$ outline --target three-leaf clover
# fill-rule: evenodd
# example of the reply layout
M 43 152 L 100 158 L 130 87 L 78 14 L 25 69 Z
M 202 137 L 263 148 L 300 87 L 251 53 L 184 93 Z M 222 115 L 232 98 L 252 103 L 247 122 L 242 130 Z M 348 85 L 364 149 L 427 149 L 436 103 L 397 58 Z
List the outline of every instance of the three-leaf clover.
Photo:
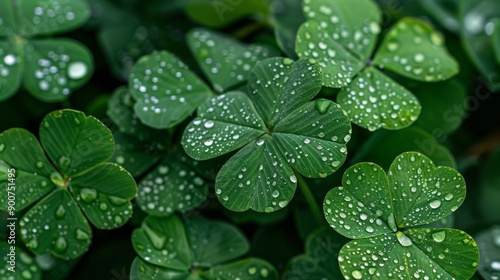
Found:
M 167 218 L 157 218 L 149 216 L 143 222 L 141 228 L 135 230 L 132 235 L 133 245 L 139 257 L 134 262 L 131 269 L 131 277 L 138 280 L 163 279 L 204 279 L 208 280 L 223 279 L 239 279 L 244 280 L 277 279 L 277 273 L 271 265 L 263 260 L 250 258 L 237 261 L 236 260 L 247 253 L 250 247 L 244 235 L 236 228 L 224 222 L 208 220 L 197 215 L 183 221 L 174 215 Z
M 104 162 L 113 154 L 114 144 L 111 132 L 97 119 L 77 111 L 69 110 L 59 110 L 48 114 L 40 124 L 40 144 L 34 135 L 23 129 L 10 129 L 0 134 L 0 188 L 2 211 L 8 205 L 6 201 L 8 192 L 16 192 L 16 211 L 20 211 L 37 202 L 24 216 L 20 221 L 21 235 L 27 246 L 37 254 L 53 254 L 64 259 L 75 258 L 83 254 L 89 247 L 91 240 L 91 229 L 88 222 L 101 229 L 110 229 L 122 226 L 132 216 L 132 207 L 130 200 L 134 198 L 136 193 L 135 181 L 130 174 L 119 165 Z M 8 180 L 3 175 L 14 168 L 16 176 L 16 190 L 8 189 Z
M 295 62 L 288 58 L 270 58 L 257 64 L 249 76 L 248 95 L 238 92 L 231 92 L 205 101 L 198 109 L 198 116 L 187 126 L 182 139 L 182 144 L 187 154 L 197 160 L 207 160 L 240 149 L 221 169 L 216 178 L 216 194 L 223 205 L 231 210 L 240 212 L 251 209 L 261 212 L 273 212 L 286 206 L 293 197 L 298 179 L 296 172 L 312 178 L 325 177 L 336 171 L 344 162 L 347 152 L 346 143 L 350 140 L 351 128 L 347 113 L 332 101 L 321 99 L 310 101 L 318 93 L 322 86 L 321 70 L 316 61 L 304 59 Z
M 178 124 L 188 117 L 197 107 L 210 97 L 215 95 L 211 88 L 200 78 L 193 73 L 178 57 L 165 51 L 161 51 L 142 57 L 132 69 L 129 81 L 129 86 L 132 97 L 137 101 L 134 107 L 135 113 L 144 124 L 156 128 L 170 128 Z M 219 93 L 243 84 L 251 70 L 257 62 L 272 55 L 273 51 L 269 48 L 257 45 L 245 45 L 228 36 L 201 29 L 194 29 L 188 35 L 188 44 L 203 71 L 212 84 L 215 91 Z
M 372 0 L 354 0 L 350 1 L 336 0 L 305 0 L 303 9 L 308 21 L 301 26 L 297 35 L 296 50 L 299 56 L 318 60 L 323 70 L 323 84 L 328 87 L 342 88 L 337 98 L 338 103 L 346 110 L 354 123 L 373 131 L 380 128 L 397 129 L 408 126 L 418 118 L 420 111 L 420 104 L 413 94 L 379 70 L 388 69 L 400 75 L 416 80 L 429 82 L 444 80 L 458 73 L 458 64 L 448 54 L 443 46 L 443 37 L 428 24 L 419 20 L 410 18 L 403 19 L 396 23 L 385 37 L 372 59 L 372 53 L 375 47 L 377 38 L 380 32 L 381 12 Z
M 402 279 L 469 279 L 476 269 L 478 260 L 478 249 L 473 239 L 463 231 L 457 229 L 416 227 L 430 223 L 448 216 L 458 208 L 464 200 L 466 190 L 464 178 L 454 169 L 442 166 L 436 167 L 431 160 L 419 153 L 407 152 L 398 156 L 391 165 L 387 175 L 381 167 L 372 163 L 359 163 L 349 168 L 344 174 L 342 180 L 343 186 L 331 190 L 325 198 L 324 205 L 325 217 L 332 227 L 341 234 L 354 240 L 348 243 L 342 248 L 338 259 L 341 270 L 346 279 L 374 278 L 379 279 L 395 278 Z
M 55 102 L 66 99 L 70 93 L 84 85 L 90 77 L 93 67 L 92 55 L 86 47 L 75 41 L 61 38 L 53 39 L 42 39 L 37 37 L 65 32 L 83 25 L 90 15 L 89 8 L 85 1 L 77 0 L 6 0 L 0 2 L 0 100 L 4 100 L 10 97 L 17 91 L 21 84 L 35 97 L 43 101 Z

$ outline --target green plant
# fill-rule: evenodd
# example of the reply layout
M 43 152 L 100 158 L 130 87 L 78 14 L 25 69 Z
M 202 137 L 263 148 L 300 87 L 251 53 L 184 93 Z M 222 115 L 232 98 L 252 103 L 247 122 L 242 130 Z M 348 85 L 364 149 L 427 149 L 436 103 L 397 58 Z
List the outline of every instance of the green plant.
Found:
M 408 1 L 374 0 L 123 0 L 0 0 L 0 168 L 0 280 L 33 279 L 239 280 L 398 279 L 494 279 L 500 277 L 498 197 L 498 124 L 494 122 L 498 107 L 498 72 L 500 36 L 498 8 L 493 0 L 426 0 Z
M 86 47 L 70 39 L 44 39 L 38 37 L 50 34 L 55 34 L 69 31 L 83 25 L 90 15 L 86 3 L 81 1 L 65 1 L 47 0 L 31 1 L 27 0 L 15 1 L 8 0 L 0 3 L 0 55 L 1 59 L 0 64 L 0 100 L 4 100 L 16 93 L 21 83 L 35 97 L 44 101 L 60 101 L 66 99 L 72 91 L 79 88 L 87 82 L 91 75 L 93 67 L 92 56 Z

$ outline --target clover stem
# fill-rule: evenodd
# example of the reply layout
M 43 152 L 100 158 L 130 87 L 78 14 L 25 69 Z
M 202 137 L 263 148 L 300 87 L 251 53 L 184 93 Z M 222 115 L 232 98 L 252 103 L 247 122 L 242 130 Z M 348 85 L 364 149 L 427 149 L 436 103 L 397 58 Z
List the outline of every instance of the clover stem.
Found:
M 310 189 L 303 177 L 299 174 L 297 173 L 296 175 L 298 184 L 307 202 L 308 203 L 312 213 L 315 220 L 319 226 L 323 225 L 324 223 L 323 215 Z

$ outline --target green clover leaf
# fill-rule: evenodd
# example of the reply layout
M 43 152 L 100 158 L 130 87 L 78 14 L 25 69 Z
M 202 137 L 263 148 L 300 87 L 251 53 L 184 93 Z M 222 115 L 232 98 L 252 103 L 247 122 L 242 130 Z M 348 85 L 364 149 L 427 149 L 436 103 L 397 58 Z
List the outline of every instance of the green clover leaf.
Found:
M 451 214 L 461 205 L 465 196 L 465 181 L 456 170 L 445 166 L 435 167 L 431 160 L 419 153 L 407 152 L 398 156 L 392 164 L 387 175 L 381 167 L 372 163 L 359 163 L 347 169 L 342 178 L 343 186 L 331 190 L 325 198 L 324 205 L 325 217 L 332 227 L 341 234 L 354 240 L 348 243 L 342 248 L 338 259 L 341 270 L 346 279 L 379 278 L 388 278 L 413 279 L 418 278 L 467 279 L 471 277 L 477 266 L 479 254 L 476 243 L 469 235 L 462 231 L 454 229 L 432 228 L 415 228 L 441 219 Z M 353 266 L 352 263 L 364 263 L 364 266 Z
M 171 216 L 167 218 L 157 218 L 149 216 L 143 222 L 142 227 L 133 231 L 132 240 L 135 249 L 139 256 L 134 262 L 131 271 L 132 279 L 233 279 L 237 276 L 241 276 L 241 279 L 277 279 L 277 274 L 274 268 L 265 261 L 257 259 L 249 259 L 234 261 L 248 252 L 249 248 L 248 242 L 242 233 L 236 228 L 224 222 L 208 220 L 204 218 L 196 216 L 186 219 L 184 223 L 176 216 Z M 155 278 L 155 275 L 167 275 L 171 278 Z
M 37 202 L 25 215 L 20 222 L 21 236 L 31 250 L 38 254 L 53 254 L 64 259 L 76 258 L 86 251 L 91 241 L 91 230 L 87 220 L 99 229 L 113 229 L 121 226 L 132 216 L 132 207 L 130 201 L 136 195 L 136 185 L 131 175 L 119 165 L 104 162 L 113 154 L 114 144 L 111 132 L 97 119 L 74 110 L 62 110 L 52 112 L 45 117 L 40 127 L 40 138 L 42 146 L 31 132 L 21 129 L 11 129 L 0 134 L 0 165 L 4 168 L 14 168 L 16 173 L 16 195 L 19 199 L 15 209 L 19 211 Z M 6 205 L 7 179 L 3 177 L 0 180 L 1 205 Z
M 404 76 L 421 81 L 442 81 L 458 73 L 458 65 L 443 47 L 443 38 L 426 23 L 415 19 L 402 19 L 391 29 L 372 59 L 372 55 L 380 32 L 381 13 L 377 5 L 371 0 L 340 1 L 306 0 L 303 7 L 304 13 L 308 20 L 300 28 L 297 35 L 296 50 L 300 57 L 317 59 L 323 70 L 323 86 L 341 88 L 337 101 L 348 113 L 353 123 L 373 131 L 381 128 L 396 129 L 407 127 L 417 119 L 420 113 L 421 106 L 413 94 L 380 71 L 387 69 Z
M 207 160 L 240 149 L 222 168 L 216 177 L 216 194 L 223 205 L 231 210 L 240 212 L 251 209 L 261 212 L 273 212 L 286 206 L 292 198 L 296 188 L 297 180 L 294 170 L 307 177 L 325 177 L 336 171 L 344 162 L 347 152 L 346 143 L 350 140 L 351 126 L 345 112 L 337 104 L 325 99 L 310 101 L 321 89 L 321 69 L 314 60 L 301 60 L 294 62 L 287 58 L 272 58 L 263 61 L 256 65 L 249 78 L 249 96 L 239 92 L 231 92 L 208 100 L 198 108 L 198 116 L 187 126 L 182 139 L 182 144 L 188 155 L 198 160 Z
M 12 96 L 19 88 L 21 84 L 36 98 L 47 102 L 55 102 L 65 100 L 75 90 L 81 87 L 88 81 L 93 70 L 92 55 L 86 47 L 75 41 L 61 38 L 55 39 L 38 39 L 38 36 L 45 36 L 70 31 L 84 24 L 90 15 L 89 8 L 85 1 L 75 0 L 25 0 L 13 1 L 7 0 L 0 3 L 0 100 L 4 100 Z
M 129 86 L 132 97 L 137 101 L 134 107 L 135 112 L 143 123 L 156 129 L 170 128 L 185 120 L 197 107 L 210 97 L 215 95 L 211 88 L 207 86 L 201 78 L 197 76 L 176 56 L 165 51 L 161 51 L 142 57 L 132 69 L 129 81 Z M 230 37 L 215 32 L 202 29 L 194 29 L 188 35 L 188 43 L 192 52 L 199 63 L 201 68 L 212 84 L 215 91 L 220 93 L 245 82 L 250 71 L 257 62 L 274 54 L 272 50 L 262 46 L 254 45 L 246 46 Z M 226 70 L 219 61 L 232 66 Z

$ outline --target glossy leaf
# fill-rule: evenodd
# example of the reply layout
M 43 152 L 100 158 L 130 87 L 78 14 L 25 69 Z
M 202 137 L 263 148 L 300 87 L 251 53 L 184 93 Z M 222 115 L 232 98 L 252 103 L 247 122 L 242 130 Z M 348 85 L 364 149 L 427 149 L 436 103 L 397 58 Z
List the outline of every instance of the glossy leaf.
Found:
M 249 96 L 257 111 L 263 119 L 268 127 L 273 127 L 293 111 L 313 98 L 318 93 L 322 86 L 321 81 L 321 70 L 318 64 L 313 60 L 300 60 L 296 62 L 287 58 L 270 58 L 256 65 L 249 77 Z
M 192 252 L 193 262 L 193 266 L 210 267 L 224 263 L 242 256 L 248 252 L 250 248 L 248 241 L 242 232 L 233 226 L 221 221 L 213 221 L 205 219 L 199 216 L 193 216 L 186 220 L 185 224 L 186 232 Z
M 394 234 L 387 234 L 376 236 L 370 239 L 364 239 L 352 241 L 345 245 L 342 249 L 339 256 L 339 265 L 344 275 L 350 279 L 377 278 L 383 279 L 388 277 L 402 279 L 433 279 L 437 278 L 444 279 L 469 279 L 473 274 L 477 266 L 477 262 L 479 257 L 476 243 L 471 237 L 462 231 L 451 229 L 411 229 L 404 232 L 398 232 Z M 366 264 L 361 267 L 350 264 L 359 262 Z
M 374 1 L 370 0 L 355 0 L 347 1 L 337 0 L 333 1 L 325 0 L 305 0 L 303 8 L 305 15 L 309 21 L 314 21 L 321 25 L 322 28 L 328 29 L 331 37 L 338 46 L 354 55 L 362 61 L 366 61 L 370 56 L 375 45 L 377 36 L 380 32 L 380 26 L 382 18 L 380 10 Z
M 250 258 L 236 262 L 215 267 L 210 270 L 210 274 L 213 279 L 228 280 L 236 279 L 247 280 L 262 280 L 269 279 L 273 280 L 278 279 L 278 274 L 272 265 L 265 261 L 258 259 Z
M 442 35 L 436 31 L 428 24 L 422 21 L 415 19 L 408 18 L 398 21 L 385 37 L 374 59 L 374 64 L 378 65 L 402 75 L 415 80 L 431 82 L 445 80 L 455 75 L 459 72 L 459 67 L 454 58 L 449 55 L 444 47 L 444 39 Z
M 75 90 L 81 87 L 89 80 L 93 70 L 93 62 L 91 53 L 86 47 L 77 42 L 67 39 L 46 39 L 29 41 L 24 48 L 25 56 L 24 74 L 23 81 L 25 87 L 37 98 L 43 101 L 52 102 L 64 100 Z
M 22 77 L 22 71 L 23 65 L 15 48 L 10 42 L 4 42 L 0 41 L 0 101 L 6 100 L 14 94 L 18 89 L 21 83 Z M 0 28 L 2 26 L 0 23 Z
M 456 210 L 463 202 L 465 195 L 465 182 L 462 176 L 455 170 L 451 168 L 442 166 L 436 168 L 431 160 L 419 153 L 404 153 L 395 159 L 389 170 L 389 182 L 392 189 L 391 193 L 394 216 L 398 227 L 405 227 L 416 226 L 427 223 L 446 217 Z M 408 198 L 411 192 L 413 197 L 411 201 Z M 438 190 L 437 194 L 434 190 Z
M 0 241 L 0 253 L 2 257 L 3 264 L 0 268 L 0 274 L 3 275 L 3 279 L 10 280 L 22 280 L 27 279 L 38 280 L 42 279 L 42 273 L 40 267 L 36 263 L 33 257 L 28 254 L 21 248 L 12 244 L 7 243 L 7 241 Z M 9 268 L 15 269 L 15 272 L 9 269 Z M 13 266 L 10 264 L 14 264 Z
M 0 36 L 4 36 L 9 35 L 13 33 L 18 30 L 17 29 L 16 22 L 15 22 L 12 1 L 1 1 L 0 4 Z
M 128 172 L 118 165 L 110 163 L 103 163 L 80 176 L 75 177 L 71 179 L 70 184 L 71 190 L 76 198 L 76 200 L 91 223 L 98 228 L 105 229 L 110 229 L 122 226 L 132 215 L 132 206 L 130 202 L 135 196 L 137 189 L 134 179 Z
M 114 148 L 114 144 L 113 137 L 109 129 L 97 119 L 91 116 L 86 116 L 81 112 L 70 110 L 59 110 L 48 114 L 44 119 L 40 127 L 40 138 L 43 146 L 49 157 L 63 175 L 73 176 L 93 167 L 98 164 L 107 160 L 112 155 Z
M 335 88 L 341 88 L 348 85 L 356 74 L 363 69 L 364 63 L 343 47 L 336 39 L 332 38 L 330 29 L 322 27 L 320 23 L 313 21 L 307 21 L 298 30 L 296 42 L 296 51 L 299 57 L 317 59 L 319 64 L 322 68 L 323 78 L 323 85 Z
M 0 134 L 0 209 L 7 210 L 8 186 L 8 173 L 7 169 L 15 169 L 15 185 L 16 203 L 15 207 L 17 211 L 20 211 L 48 193 L 55 188 L 55 187 L 49 179 L 51 173 L 55 171 L 51 164 L 46 157 L 37 139 L 29 132 L 23 129 L 11 129 Z
M 21 237 L 26 243 L 27 247 L 37 254 L 53 254 L 61 258 L 66 259 L 76 258 L 88 250 L 91 240 L 91 229 L 77 205 L 66 189 L 59 188 L 41 201 L 28 211 L 19 223 L 21 230 Z
M 181 270 L 187 270 L 191 267 L 192 256 L 184 229 L 184 227 L 180 219 L 175 216 L 161 219 L 160 218 L 148 217 L 143 221 L 141 228 L 135 230 L 132 235 L 132 241 L 135 250 L 141 258 L 149 263 L 157 265 L 166 268 Z
M 40 35 L 66 32 L 76 28 L 84 24 L 90 16 L 90 10 L 86 1 L 76 0 L 40 0 L 36 1 L 28 0 L 18 0 L 16 3 L 20 16 L 19 28 L 21 33 L 26 36 Z
M 154 128 L 160 129 L 173 127 L 185 119 L 201 104 L 212 95 L 211 89 L 200 80 L 197 76 L 193 74 L 181 60 L 172 54 L 162 50 L 162 52 L 155 52 L 140 59 L 132 69 L 129 81 L 129 87 L 131 95 L 137 101 L 134 107 L 136 113 L 143 123 Z
M 260 212 L 273 212 L 286 206 L 292 199 L 295 192 L 297 180 L 292 168 L 286 163 L 286 159 L 282 155 L 273 139 L 268 136 L 263 136 L 247 145 L 232 157 L 226 163 L 218 173 L 216 181 L 216 193 L 220 202 L 227 208 L 231 210 L 240 212 L 250 209 Z
M 183 163 L 180 158 L 184 156 L 171 153 L 151 172 L 146 175 L 139 183 L 139 189 L 137 197 L 137 203 L 144 212 L 158 217 L 171 215 L 175 211 L 186 212 L 200 205 L 206 199 L 208 192 L 208 184 L 202 177 L 189 166 Z
M 198 28 L 190 31 L 187 36 L 188 45 L 201 68 L 211 82 L 213 88 L 218 92 L 223 92 L 245 82 L 250 72 L 257 62 L 277 54 L 271 48 L 259 45 L 246 45 L 226 35 L 205 29 Z
M 355 80 L 340 92 L 337 98 L 338 103 L 348 112 L 352 122 L 371 131 L 374 131 L 380 128 L 393 129 L 400 129 L 411 125 L 418 117 L 421 111 L 421 107 L 419 102 L 412 93 L 376 69 L 369 67 L 364 70 Z
M 196 22 L 197 22 L 209 27 L 218 28 L 224 27 L 244 18 L 251 16 L 266 16 L 269 12 L 268 3 L 263 0 L 228 1 L 200 0 L 192 0 L 187 3 L 186 11 L 189 17 Z
M 204 160 L 216 157 L 238 149 L 257 137 L 265 133 L 265 126 L 261 118 L 256 111 L 253 104 L 247 96 L 240 92 L 232 92 L 206 100 L 198 109 L 198 117 L 193 120 L 187 127 L 182 138 L 182 143 L 185 150 L 188 155 L 197 160 Z

